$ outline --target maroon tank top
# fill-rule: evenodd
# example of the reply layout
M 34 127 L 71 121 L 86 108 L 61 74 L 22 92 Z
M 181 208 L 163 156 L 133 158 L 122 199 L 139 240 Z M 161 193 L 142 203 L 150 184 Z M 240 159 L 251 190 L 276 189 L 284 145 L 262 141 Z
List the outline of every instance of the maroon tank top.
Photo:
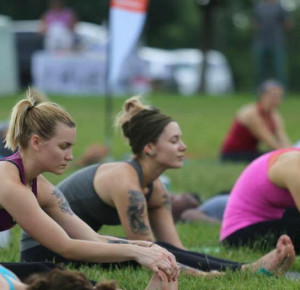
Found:
M 221 149 L 221 152 L 226 153 L 230 153 L 240 151 L 256 151 L 259 141 L 256 136 L 253 135 L 249 129 L 242 124 L 237 120 L 235 119 L 229 132 L 226 137 Z M 259 114 L 263 119 L 266 125 L 273 134 L 275 134 L 276 128 L 276 124 L 274 119 L 271 114 L 264 112 L 260 104 L 258 102 L 257 107 Z
M 20 155 L 17 151 L 16 153 L 10 156 L 0 159 L 0 161 L 7 161 L 12 163 L 18 168 L 21 182 L 25 185 L 25 174 L 22 160 Z M 0 231 L 8 230 L 9 229 L 13 227 L 16 223 L 13 219 L 11 215 L 4 209 L 0 209 Z M 35 196 L 37 196 L 37 179 L 35 178 L 32 183 L 32 191 Z

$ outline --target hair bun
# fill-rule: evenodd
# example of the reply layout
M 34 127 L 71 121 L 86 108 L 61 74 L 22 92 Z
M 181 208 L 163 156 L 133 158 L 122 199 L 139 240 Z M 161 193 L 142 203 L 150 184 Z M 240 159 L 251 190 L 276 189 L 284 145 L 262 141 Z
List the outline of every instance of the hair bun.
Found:
M 133 108 L 137 107 L 138 103 L 137 99 L 136 98 L 132 98 L 130 99 L 126 102 L 125 102 L 124 106 L 124 110 L 127 112 L 128 112 Z
M 129 139 L 130 134 L 129 121 L 126 121 L 122 126 L 123 135 L 127 138 Z

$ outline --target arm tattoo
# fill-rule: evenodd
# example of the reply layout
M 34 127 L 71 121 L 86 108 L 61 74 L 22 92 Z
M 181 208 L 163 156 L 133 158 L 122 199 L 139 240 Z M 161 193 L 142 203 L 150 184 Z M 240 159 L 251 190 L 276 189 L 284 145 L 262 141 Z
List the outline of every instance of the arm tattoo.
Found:
M 118 244 L 128 244 L 130 243 L 126 240 L 120 240 L 122 239 L 118 240 L 110 240 L 106 241 L 109 243 Z
M 150 234 L 150 230 L 148 226 L 144 223 L 143 218 L 144 213 L 145 215 L 145 199 L 142 193 L 142 192 L 131 190 L 128 191 L 129 195 L 129 204 L 127 212 L 127 214 L 129 221 L 131 229 L 134 233 L 137 233 L 143 235 L 148 235 Z
M 165 193 L 162 195 L 163 203 L 164 207 L 169 211 L 171 211 L 171 206 L 169 197 L 167 193 Z
M 58 188 L 54 188 L 52 194 L 57 200 L 60 210 L 65 213 L 71 215 L 73 215 L 73 212 L 68 202 L 62 193 Z

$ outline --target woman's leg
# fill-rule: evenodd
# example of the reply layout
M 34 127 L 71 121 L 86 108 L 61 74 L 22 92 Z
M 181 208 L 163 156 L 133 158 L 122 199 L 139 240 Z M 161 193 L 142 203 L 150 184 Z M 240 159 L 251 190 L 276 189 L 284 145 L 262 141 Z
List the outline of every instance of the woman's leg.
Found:
M 293 217 L 296 215 L 287 214 L 283 219 L 263 222 L 257 223 L 244 228 L 237 231 L 226 238 L 222 241 L 226 245 L 238 247 L 239 246 L 247 246 L 251 248 L 256 247 L 266 249 L 275 247 L 278 239 L 282 234 L 288 235 L 291 239 L 295 249 L 296 254 L 300 254 L 300 216 Z
M 199 253 L 185 250 L 175 247 L 166 243 L 160 242 L 156 243 L 165 248 L 175 255 L 178 262 L 184 265 L 204 271 L 208 272 L 213 270 L 222 271 L 229 269 L 234 271 L 238 269 L 250 271 L 255 272 L 261 267 L 263 267 L 270 271 L 274 272 L 275 274 L 279 274 L 283 273 L 290 267 L 293 262 L 295 257 L 295 253 L 294 249 L 293 244 L 289 237 L 284 235 L 277 240 L 276 248 L 269 253 L 264 256 L 260 259 L 252 263 L 248 264 L 242 264 L 240 263 L 217 258 Z
M 276 275 L 282 275 L 290 268 L 294 261 L 295 257 L 295 253 L 293 244 L 290 238 L 286 235 L 282 235 L 277 241 L 276 248 L 264 256 L 260 259 L 250 264 L 245 264 L 242 266 L 242 270 L 250 271 L 255 273 L 260 268 L 264 268 Z
M 208 199 L 196 208 L 194 209 L 185 210 L 182 214 L 181 216 L 181 220 L 189 222 L 200 221 L 202 221 L 212 223 L 220 223 L 222 220 L 225 209 L 229 198 L 229 194 L 224 194 L 220 195 L 217 195 Z
M 155 242 L 159 245 L 165 248 L 169 251 L 175 255 L 177 262 L 181 263 L 181 264 L 207 272 L 214 270 L 223 271 L 227 269 L 235 270 L 241 268 L 242 264 L 237 262 L 229 261 L 196 252 L 184 250 L 163 242 Z

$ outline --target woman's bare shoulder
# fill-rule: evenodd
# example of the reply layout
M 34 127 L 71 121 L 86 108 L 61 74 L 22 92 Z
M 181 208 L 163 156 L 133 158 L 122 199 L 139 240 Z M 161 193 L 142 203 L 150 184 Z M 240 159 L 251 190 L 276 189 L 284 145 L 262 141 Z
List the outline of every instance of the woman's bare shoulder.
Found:
M 257 117 L 258 115 L 258 113 L 257 108 L 255 103 L 251 103 L 253 104 L 249 104 L 245 105 L 239 109 L 236 115 L 237 119 L 243 123 L 248 123 L 249 121 L 250 120 Z
M 108 184 L 110 188 L 115 187 L 113 188 L 118 187 L 126 185 L 132 185 L 139 184 L 138 176 L 135 169 L 131 165 L 126 162 L 111 162 L 113 163 L 109 163 L 101 165 L 98 169 L 96 173 L 94 182 L 97 188 L 100 183 L 102 187 Z
M 252 103 L 244 105 L 238 109 L 237 114 L 240 115 L 246 114 L 254 112 L 257 112 L 257 107 L 255 103 Z
M 16 181 L 20 182 L 20 178 L 19 171 L 16 165 L 8 161 L 1 161 L 0 164 L 0 177 L 1 183 L 6 180 L 7 181 Z

